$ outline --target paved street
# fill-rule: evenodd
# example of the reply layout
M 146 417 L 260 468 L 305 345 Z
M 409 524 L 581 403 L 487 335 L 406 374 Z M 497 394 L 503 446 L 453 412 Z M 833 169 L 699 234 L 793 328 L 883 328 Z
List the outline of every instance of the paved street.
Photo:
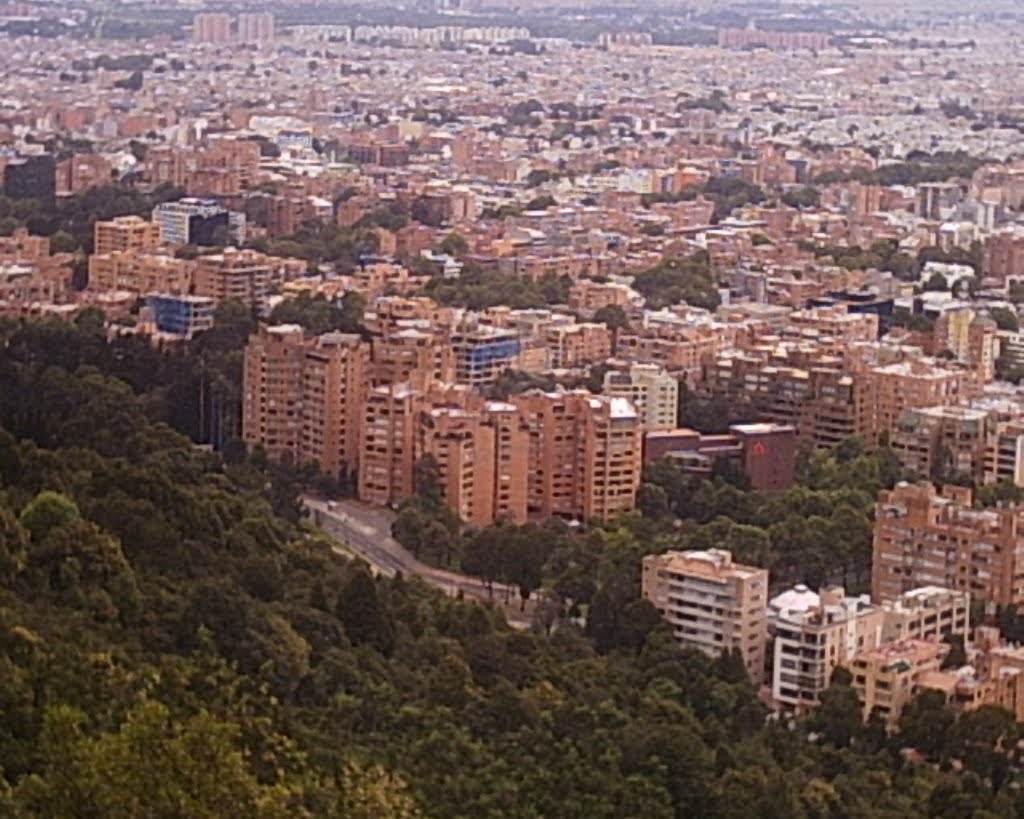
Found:
M 411 576 L 418 576 L 453 597 L 460 592 L 465 596 L 485 602 L 492 602 L 503 609 L 510 624 L 518 628 L 527 628 L 530 624 L 529 618 L 519 611 L 519 590 L 496 582 L 491 589 L 480 579 L 432 567 L 417 559 L 391 536 L 390 531 L 394 517 L 393 513 L 353 501 L 328 502 L 307 496 L 302 501 L 310 513 L 312 521 L 343 544 L 335 548 L 341 553 L 352 553 L 366 560 L 375 571 L 391 576 L 399 572 Z

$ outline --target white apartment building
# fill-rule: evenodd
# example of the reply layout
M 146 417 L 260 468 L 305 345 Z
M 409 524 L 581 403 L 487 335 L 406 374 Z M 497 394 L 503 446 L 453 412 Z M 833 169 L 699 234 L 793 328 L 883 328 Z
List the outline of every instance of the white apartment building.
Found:
M 817 594 L 800 585 L 772 599 L 769 605 L 769 633 L 773 636 L 772 697 L 776 707 L 795 712 L 805 711 L 817 705 L 822 691 L 827 688 L 836 665 L 848 665 L 855 655 L 872 651 L 884 645 L 909 640 L 941 641 L 948 634 L 966 635 L 969 625 L 969 594 L 934 586 L 911 590 L 896 598 L 879 605 L 872 604 L 868 596 L 848 597 L 841 587 L 825 587 Z
M 603 391 L 608 396 L 625 398 L 631 401 L 636 409 L 644 432 L 671 430 L 677 428 L 679 383 L 659 365 L 634 363 L 627 369 L 607 371 L 604 378 Z

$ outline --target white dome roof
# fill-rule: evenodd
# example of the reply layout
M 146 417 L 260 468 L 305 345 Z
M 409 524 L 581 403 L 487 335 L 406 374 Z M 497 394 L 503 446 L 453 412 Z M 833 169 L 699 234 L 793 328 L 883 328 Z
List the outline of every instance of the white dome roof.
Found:
M 798 584 L 792 588 L 778 595 L 770 601 L 769 607 L 772 612 L 804 612 L 820 605 L 820 596 L 803 584 Z

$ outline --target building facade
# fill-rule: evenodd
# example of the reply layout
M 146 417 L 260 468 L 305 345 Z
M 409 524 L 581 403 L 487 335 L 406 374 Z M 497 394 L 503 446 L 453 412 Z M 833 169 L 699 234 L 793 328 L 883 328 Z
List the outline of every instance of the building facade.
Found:
M 604 376 L 603 394 L 628 399 L 637 410 L 642 428 L 646 432 L 676 429 L 677 424 L 679 385 L 677 380 L 658 365 L 644 364 L 632 364 L 628 369 L 607 371 Z
M 872 569 L 872 596 L 878 600 L 890 600 L 913 588 L 934 585 L 969 593 L 973 598 L 1006 606 L 1024 602 L 1024 507 L 1012 506 L 978 510 L 972 507 L 972 492 L 961 487 L 947 486 L 941 495 L 931 483 L 913 484 L 900 483 L 893 490 L 880 492 L 875 514 Z
M 684 647 L 697 649 L 713 657 L 734 649 L 739 652 L 751 681 L 756 685 L 763 680 L 766 633 L 766 606 L 768 590 L 768 572 L 764 569 L 735 563 L 727 550 L 712 549 L 705 551 L 672 552 L 644 557 L 642 568 L 642 595 L 654 605 L 670 625 L 677 640 Z
M 124 216 L 105 221 L 97 221 L 94 226 L 94 254 L 105 254 L 132 250 L 143 251 L 153 251 L 160 246 L 160 226 L 137 216 Z
M 291 459 L 294 463 L 315 462 L 325 472 L 338 477 L 354 476 L 357 472 L 362 445 L 362 425 L 366 402 L 366 370 L 369 351 L 358 336 L 331 332 L 312 339 L 297 324 L 262 327 L 250 340 L 245 351 L 243 370 L 243 438 L 247 444 L 262 446 L 274 459 Z
M 190 339 L 197 333 L 213 328 L 215 304 L 213 300 L 197 296 L 162 293 L 152 293 L 146 297 L 146 305 L 152 313 L 155 326 L 158 332 L 165 333 Z

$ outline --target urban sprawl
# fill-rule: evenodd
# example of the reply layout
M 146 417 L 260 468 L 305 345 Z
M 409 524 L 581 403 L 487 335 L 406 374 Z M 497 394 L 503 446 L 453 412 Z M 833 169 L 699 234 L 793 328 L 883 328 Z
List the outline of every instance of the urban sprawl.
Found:
M 451 4 L 384 22 L 358 9 L 317 22 L 318 6 L 228 11 L 176 5 L 163 32 L 136 13 L 136 31 L 110 9 L 13 2 L 0 8 L 12 44 L 0 56 L 0 318 L 80 321 L 101 316 L 108 340 L 131 338 L 169 352 L 199 341 L 233 308 L 257 320 L 242 354 L 240 390 L 203 393 L 199 443 L 220 451 L 239 441 L 271 460 L 315 469 L 323 494 L 397 518 L 422 539 L 441 518 L 473 531 L 558 518 L 577 530 L 624 515 L 672 516 L 669 481 L 713 480 L 767 497 L 789 492 L 824 451 L 845 462 L 888 463 L 896 478 L 876 495 L 860 571 L 777 571 L 727 525 L 642 558 L 642 591 L 685 647 L 736 654 L 765 701 L 783 713 L 809 712 L 843 666 L 864 708 L 892 730 L 916 693 L 935 689 L 960 713 L 998 704 L 1024 722 L 1024 652 L 998 616 L 1024 603 L 1024 222 L 1024 115 L 1018 20 L 990 15 L 879 9 L 870 23 L 822 13 L 715 22 L 713 10 L 692 11 L 693 42 L 678 42 L 638 14 L 585 16 L 588 37 L 576 39 L 497 11 Z M 789 534 L 765 523 L 775 553 Z

